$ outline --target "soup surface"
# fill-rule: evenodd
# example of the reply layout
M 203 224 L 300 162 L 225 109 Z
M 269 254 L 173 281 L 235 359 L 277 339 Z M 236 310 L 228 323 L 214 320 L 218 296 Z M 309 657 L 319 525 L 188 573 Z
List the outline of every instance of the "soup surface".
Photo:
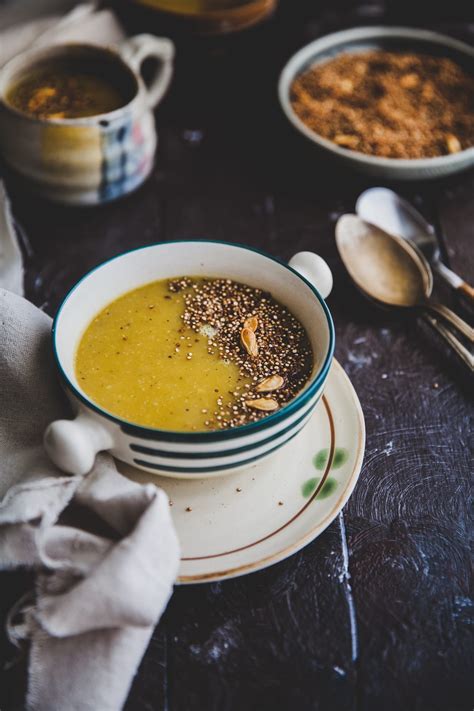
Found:
M 119 108 L 127 102 L 121 92 L 110 82 L 97 75 L 79 71 L 75 67 L 57 62 L 33 71 L 22 78 L 9 89 L 6 96 L 7 102 L 16 109 L 31 116 L 44 119 L 75 118 L 91 116 L 109 112 Z
M 255 421 L 276 410 L 293 397 L 309 378 L 312 368 L 312 351 L 305 331 L 296 319 L 267 293 L 229 280 L 181 277 L 177 279 L 153 282 L 123 295 L 103 309 L 88 326 L 79 343 L 75 364 L 76 376 L 80 386 L 91 399 L 106 410 L 128 421 L 146 426 L 177 431 L 201 431 L 233 427 Z

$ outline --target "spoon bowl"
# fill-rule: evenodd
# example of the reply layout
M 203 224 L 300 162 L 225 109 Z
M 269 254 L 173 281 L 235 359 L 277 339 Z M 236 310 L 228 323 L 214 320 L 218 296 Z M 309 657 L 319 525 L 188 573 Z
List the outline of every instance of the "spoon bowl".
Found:
M 468 284 L 442 262 L 439 245 L 434 227 L 427 221 L 415 207 L 395 192 L 387 188 L 379 187 L 366 189 L 359 197 L 356 204 L 356 212 L 358 216 L 367 222 L 391 234 L 399 236 L 414 243 L 429 261 L 440 276 L 452 287 L 474 301 L 474 288 Z
M 430 297 L 433 285 L 431 271 L 419 251 L 411 251 L 410 247 L 403 239 L 391 235 L 353 215 L 344 215 L 339 221 L 336 230 L 336 238 L 338 249 L 350 275 L 359 288 L 373 299 L 386 305 L 413 308 Z
M 474 331 L 467 323 L 443 304 L 433 303 L 431 299 L 433 280 L 431 268 L 422 253 L 411 243 L 397 236 L 388 233 L 366 222 L 356 215 L 343 215 L 338 221 L 336 228 L 336 241 L 339 252 L 348 272 L 361 291 L 380 304 L 393 307 L 417 309 L 434 312 L 446 321 L 472 342 L 474 338 Z

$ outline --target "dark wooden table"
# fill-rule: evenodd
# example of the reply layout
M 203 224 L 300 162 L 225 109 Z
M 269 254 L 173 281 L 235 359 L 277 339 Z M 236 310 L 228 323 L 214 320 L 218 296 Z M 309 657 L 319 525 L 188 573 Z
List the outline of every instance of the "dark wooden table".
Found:
M 286 259 L 298 250 L 315 250 L 328 260 L 336 281 L 329 303 L 337 326 L 337 357 L 351 378 L 361 400 L 367 424 L 367 447 L 363 470 L 353 496 L 337 520 L 317 540 L 295 556 L 267 570 L 227 582 L 177 588 L 151 642 L 130 693 L 127 710 L 228 711 L 276 709 L 298 711 L 471 711 L 473 699 L 469 532 L 471 384 L 465 371 L 423 324 L 379 311 L 361 298 L 349 281 L 335 251 L 334 224 L 340 213 L 353 211 L 356 196 L 372 182 L 328 163 L 298 139 L 281 116 L 276 97 L 276 79 L 283 64 L 293 51 L 317 36 L 349 26 L 376 23 L 424 25 L 429 11 L 430 26 L 472 42 L 474 26 L 462 4 L 408 3 L 299 2 L 288 0 L 270 22 L 239 36 L 216 40 L 194 40 L 164 23 L 153 29 L 174 35 L 178 48 L 175 81 L 157 116 L 160 144 L 154 173 L 145 186 L 125 200 L 99 209 L 65 209 L 30 198 L 9 178 L 15 214 L 28 236 L 27 296 L 52 315 L 66 292 L 88 269 L 127 249 L 161 240 L 201 237 L 244 242 Z M 474 282 L 474 175 L 465 174 L 442 183 L 395 185 L 435 223 L 445 260 L 465 278 Z M 4 671 L 0 695 L 1 710 L 19 709 L 26 667 L 22 661 Z M 30 582 L 28 574 L 1 575 L 1 614 Z M 143 15 L 122 10 L 130 31 L 149 29 Z M 439 295 L 458 310 L 464 307 L 444 288 Z M 5 659 L 15 655 L 4 639 L 0 651 Z

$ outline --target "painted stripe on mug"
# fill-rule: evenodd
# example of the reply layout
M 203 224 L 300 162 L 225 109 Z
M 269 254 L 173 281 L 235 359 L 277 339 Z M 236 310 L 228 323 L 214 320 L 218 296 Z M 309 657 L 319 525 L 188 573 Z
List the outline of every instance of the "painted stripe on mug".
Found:
M 221 471 L 247 465 L 257 461 L 267 455 L 277 450 L 298 435 L 302 428 L 301 426 L 297 431 L 278 445 L 255 457 L 225 465 L 210 467 L 200 467 L 196 468 L 190 467 L 174 467 L 167 465 L 162 465 L 147 461 L 146 460 L 134 459 L 133 462 L 138 465 L 156 470 L 168 472 L 183 473 L 196 473 Z

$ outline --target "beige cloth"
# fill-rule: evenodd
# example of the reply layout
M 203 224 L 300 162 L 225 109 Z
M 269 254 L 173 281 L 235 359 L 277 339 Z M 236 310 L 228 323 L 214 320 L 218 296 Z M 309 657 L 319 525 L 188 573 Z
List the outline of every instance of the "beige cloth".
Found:
M 0 570 L 25 567 L 37 570 L 35 591 L 27 605 L 19 603 L 9 625 L 11 640 L 19 644 L 24 637 L 30 639 L 27 708 L 35 711 L 118 711 L 124 704 L 135 673 L 154 628 L 171 595 L 179 564 L 179 547 L 169 510 L 168 497 L 153 485 L 140 486 L 119 474 L 110 455 L 100 455 L 87 478 L 66 476 L 49 461 L 42 446 L 43 429 L 54 419 L 68 416 L 70 410 L 57 382 L 51 351 L 51 319 L 17 294 L 22 294 L 22 263 L 6 195 L 0 182 L 0 288 L 0 323 Z M 58 23 L 58 17 L 46 17 L 0 33 L 0 65 L 27 46 L 55 41 L 82 39 L 114 44 L 123 38 L 122 30 L 109 10 L 95 13 L 93 4 L 79 6 Z M 79 527 L 56 523 L 63 510 L 73 511 L 78 503 L 103 521 L 107 535 L 96 535 Z

